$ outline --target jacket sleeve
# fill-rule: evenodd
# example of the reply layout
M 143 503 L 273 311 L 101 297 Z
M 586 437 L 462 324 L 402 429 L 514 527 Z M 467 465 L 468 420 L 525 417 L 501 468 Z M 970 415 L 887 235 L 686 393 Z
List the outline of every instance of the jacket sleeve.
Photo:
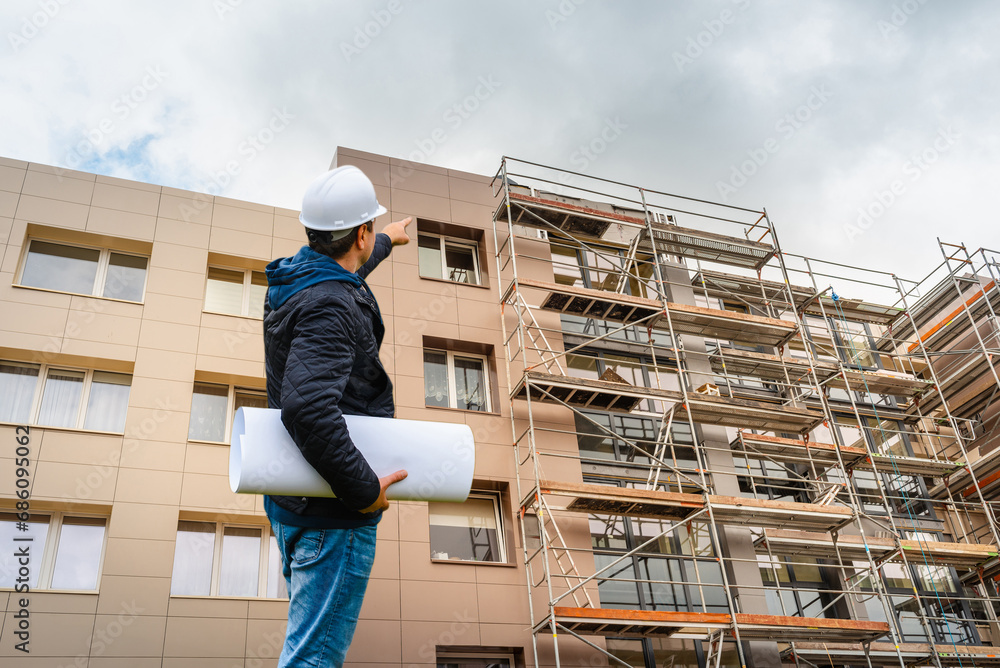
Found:
M 359 510 L 372 505 L 381 493 L 377 476 L 351 440 L 339 403 L 346 387 L 355 361 L 356 327 L 346 306 L 331 299 L 321 299 L 311 304 L 296 323 L 284 372 L 281 390 L 281 417 L 284 425 L 307 460 L 330 485 L 337 498 L 350 509 Z
M 357 274 L 363 279 L 375 269 L 390 253 L 392 249 L 392 244 L 388 236 L 384 233 L 378 233 L 372 254 L 366 263 L 358 269 Z

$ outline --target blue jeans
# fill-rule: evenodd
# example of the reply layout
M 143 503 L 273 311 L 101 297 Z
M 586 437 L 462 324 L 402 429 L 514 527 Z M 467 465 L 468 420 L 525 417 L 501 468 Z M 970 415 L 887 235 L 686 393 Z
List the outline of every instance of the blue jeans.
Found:
M 320 529 L 291 526 L 270 519 L 282 558 L 283 571 L 290 596 L 287 631 L 284 645 L 279 658 L 278 668 L 290 668 L 342 666 L 354 634 L 372 566 L 376 547 L 376 525 L 352 529 Z

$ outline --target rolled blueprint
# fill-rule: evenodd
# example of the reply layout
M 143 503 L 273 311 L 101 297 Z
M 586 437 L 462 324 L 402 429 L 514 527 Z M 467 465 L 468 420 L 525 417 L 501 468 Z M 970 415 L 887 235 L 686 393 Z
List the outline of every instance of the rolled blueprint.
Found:
M 398 500 L 464 502 L 470 492 L 475 464 L 475 450 L 472 432 L 468 425 L 347 415 L 345 419 L 353 442 L 379 477 L 404 469 L 409 473 L 406 479 L 389 487 L 386 498 Z M 233 492 L 314 497 L 335 497 L 327 481 L 306 461 L 280 420 L 280 410 L 242 407 L 237 411 L 232 430 L 229 475 Z

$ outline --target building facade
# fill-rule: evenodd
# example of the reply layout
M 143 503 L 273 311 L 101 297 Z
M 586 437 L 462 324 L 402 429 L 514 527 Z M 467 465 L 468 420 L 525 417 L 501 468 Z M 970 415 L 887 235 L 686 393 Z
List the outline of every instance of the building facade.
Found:
M 394 383 L 398 418 L 465 423 L 474 431 L 477 453 L 473 492 L 466 504 L 394 503 L 380 524 L 376 561 L 349 663 L 374 666 L 739 665 L 984 665 L 993 662 L 997 527 L 993 510 L 997 319 L 996 265 L 991 252 L 948 247 L 943 270 L 918 283 L 854 268 L 838 279 L 832 265 L 782 251 L 766 213 L 706 203 L 505 159 L 493 178 L 339 148 L 332 166 L 354 164 L 369 175 L 392 220 L 414 216 L 414 235 L 369 277 L 387 326 L 382 360 Z M 261 322 L 266 264 L 305 243 L 297 211 L 5 159 L 0 161 L 0 440 L 0 599 L 6 610 L 0 634 L 0 661 L 11 666 L 274 666 L 281 648 L 288 605 L 278 555 L 259 496 L 232 494 L 228 479 L 229 436 L 236 408 L 265 405 Z

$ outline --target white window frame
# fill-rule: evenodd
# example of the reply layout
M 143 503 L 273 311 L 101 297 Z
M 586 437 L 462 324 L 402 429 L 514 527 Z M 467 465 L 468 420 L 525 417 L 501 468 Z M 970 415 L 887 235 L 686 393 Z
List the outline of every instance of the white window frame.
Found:
M 249 598 L 271 600 L 289 600 L 285 598 L 273 598 L 267 597 L 268 562 L 270 546 L 270 537 L 274 536 L 272 527 L 252 523 L 224 522 L 197 519 L 187 520 L 180 520 L 211 524 L 215 524 L 216 528 L 213 550 L 213 557 L 210 590 L 209 595 L 181 594 L 170 594 L 170 596 L 180 597 L 203 598 L 207 597 L 244 599 Z M 261 531 L 261 544 L 258 565 L 258 579 L 257 596 L 238 596 L 222 595 L 218 594 L 221 580 L 222 544 L 226 528 L 254 529 Z M 284 576 L 279 568 L 277 576 L 283 580 Z M 280 548 L 279 549 L 279 564 L 281 563 Z M 174 559 L 176 559 L 176 546 Z
M 237 393 L 243 393 L 259 395 L 266 399 L 266 389 L 256 388 L 250 388 L 236 385 L 196 380 L 192 385 L 192 391 L 195 384 L 210 385 L 228 388 L 227 396 L 226 423 L 224 438 L 220 441 L 188 438 L 188 442 L 216 444 L 222 443 L 229 444 L 231 440 L 231 433 L 233 420 L 235 416 L 235 399 Z M 189 434 L 190 432 L 190 406 L 189 408 Z M 193 401 L 194 392 L 192 392 L 192 399 Z
M 69 365 L 28 363 L 10 360 L 0 360 L 6 365 L 22 367 L 37 368 L 39 372 L 37 376 L 33 395 L 28 424 L 43 429 L 75 429 L 98 433 L 124 434 L 124 429 L 120 432 L 110 432 L 102 430 L 87 429 L 84 427 L 93 379 L 95 372 L 119 374 L 134 379 L 133 374 L 119 371 L 110 371 L 103 369 L 89 369 L 74 367 Z M 84 376 L 80 402 L 76 409 L 77 415 L 75 424 L 69 427 L 63 426 L 42 425 L 37 422 L 41 407 L 47 374 L 52 370 L 56 371 L 83 372 Z M 129 386 L 131 391 L 131 380 Z
M 474 285 L 479 286 L 483 285 L 481 272 L 479 264 L 479 245 L 477 241 L 465 240 L 440 234 L 425 232 L 418 232 L 418 246 L 420 237 L 438 239 L 441 256 L 441 279 L 421 274 L 421 278 L 428 278 L 432 280 L 442 280 L 462 285 Z M 455 280 L 451 278 L 447 267 L 446 250 L 448 244 L 472 249 L 473 267 L 475 281 L 470 283 Z
M 29 237 L 18 269 L 16 287 L 68 294 L 88 296 L 95 298 L 133 304 L 144 304 L 145 290 L 148 283 L 149 269 L 149 257 L 140 253 L 119 250 L 114 248 L 73 243 L 37 237 Z M 23 274 L 31 248 L 31 244 L 36 241 L 74 248 L 99 251 L 98 264 L 94 282 L 89 293 L 75 292 L 60 289 L 39 287 L 23 284 L 22 280 Z M 140 299 L 136 301 L 112 297 L 106 297 L 101 294 L 106 283 L 111 254 L 116 254 L 142 258 L 146 260 L 146 266 Z
M 498 660 L 507 660 L 509 668 L 516 668 L 515 658 L 513 653 L 503 652 L 479 652 L 474 649 L 460 652 L 450 651 L 438 651 L 436 657 L 435 668 L 438 664 L 456 660 L 477 661 L 488 663 Z
M 208 309 L 206 303 L 209 279 L 207 270 L 205 289 L 203 297 L 203 311 L 212 314 L 242 317 L 246 317 L 261 320 L 263 317 L 253 316 L 249 315 L 250 293 L 250 289 L 252 282 L 253 273 L 264 274 L 266 278 L 265 272 L 260 270 L 235 267 L 216 264 L 211 264 L 207 266 L 209 270 L 214 269 L 243 273 L 244 275 L 242 287 L 241 308 L 240 314 L 230 313 Z
M 480 354 L 446 350 L 430 347 L 426 347 L 422 350 L 446 354 L 447 358 L 446 362 L 449 391 L 449 405 L 447 409 L 467 411 L 477 413 L 487 413 L 492 412 L 492 401 L 490 381 L 490 369 L 488 357 Z M 483 366 L 484 380 L 484 393 L 486 404 L 484 411 L 474 411 L 470 409 L 461 409 L 457 407 L 457 386 L 455 372 L 455 356 L 482 361 Z M 426 399 L 426 385 L 425 387 L 425 401 Z M 436 406 L 432 408 L 446 408 Z
M 473 489 L 469 494 L 467 499 L 487 500 L 492 502 L 497 529 L 498 559 L 493 561 L 483 561 L 452 558 L 443 559 L 439 558 L 432 558 L 436 561 L 477 564 L 481 565 L 496 564 L 508 564 L 506 527 L 504 523 L 502 510 L 503 494 L 497 491 Z M 433 555 L 433 544 L 429 548 Z
M 36 523 L 35 517 L 42 516 L 48 517 L 48 528 L 40 560 L 38 556 L 38 547 L 33 543 L 28 543 L 31 547 L 31 559 L 32 569 L 39 569 L 37 583 L 32 589 L 38 591 L 99 592 L 103 573 L 103 567 L 107 548 L 110 519 L 108 515 L 81 512 L 51 511 L 31 512 L 28 524 Z M 71 519 L 79 518 L 104 520 L 104 532 L 95 587 L 93 590 L 77 590 L 51 589 L 51 583 L 54 572 L 58 546 L 64 521 L 67 517 Z M 0 512 L 18 514 L 18 510 L 7 508 L 0 508 Z M 13 591 L 13 588 L 0 588 L 0 591 Z

